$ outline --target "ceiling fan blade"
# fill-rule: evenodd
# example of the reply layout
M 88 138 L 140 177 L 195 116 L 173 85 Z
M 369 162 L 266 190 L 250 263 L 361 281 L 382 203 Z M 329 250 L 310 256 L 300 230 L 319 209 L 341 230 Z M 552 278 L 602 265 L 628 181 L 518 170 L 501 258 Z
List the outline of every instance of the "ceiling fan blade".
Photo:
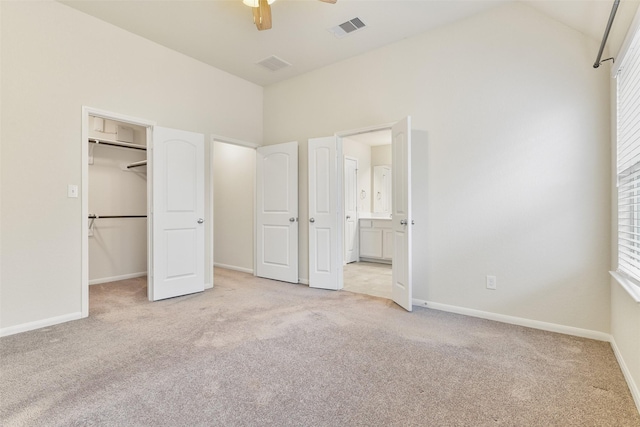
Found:
M 259 0 L 258 7 L 253 8 L 253 15 L 256 26 L 259 31 L 270 29 L 272 28 L 271 8 L 267 0 Z
M 338 1 L 336 0 L 320 0 L 320 1 L 328 3 L 334 4 Z

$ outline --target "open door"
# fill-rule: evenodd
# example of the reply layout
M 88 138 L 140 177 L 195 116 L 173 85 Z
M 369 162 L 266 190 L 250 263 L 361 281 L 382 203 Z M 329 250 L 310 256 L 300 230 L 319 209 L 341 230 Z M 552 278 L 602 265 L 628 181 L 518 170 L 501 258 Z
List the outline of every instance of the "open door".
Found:
M 294 283 L 298 283 L 298 142 L 291 142 L 282 144 L 271 145 L 257 148 L 256 175 L 256 276 Z
M 336 137 L 325 137 L 309 139 L 308 155 L 309 193 L 309 287 L 336 290 L 343 288 L 342 223 L 342 218 L 338 219 L 340 209 L 338 197 L 338 189 L 341 185 L 341 175 L 338 168 L 338 141 Z
M 392 219 L 393 241 L 392 284 L 392 300 L 408 311 L 412 311 L 412 245 L 411 184 L 411 129 L 410 116 L 393 125 L 392 132 L 392 154 L 393 158 L 392 173 Z
M 148 297 L 152 301 L 203 291 L 205 279 L 204 270 L 205 260 L 204 193 L 204 135 L 190 132 L 163 128 L 155 126 L 153 132 L 153 143 L 151 155 L 151 181 L 152 191 L 150 227 L 151 242 L 150 249 L 152 253 L 148 282 Z
M 345 203 L 344 238 L 344 247 L 345 263 L 350 263 L 358 261 L 359 255 L 357 204 L 358 200 L 357 193 L 357 179 L 358 159 L 354 158 L 344 157 L 344 199 Z

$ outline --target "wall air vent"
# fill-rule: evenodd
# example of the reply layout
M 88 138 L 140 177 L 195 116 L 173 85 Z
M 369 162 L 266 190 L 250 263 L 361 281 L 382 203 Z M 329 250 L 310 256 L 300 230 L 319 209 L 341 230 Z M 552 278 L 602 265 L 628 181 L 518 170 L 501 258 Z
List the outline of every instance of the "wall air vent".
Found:
M 284 68 L 291 66 L 291 64 L 287 62 L 276 56 L 273 55 L 256 63 L 266 68 L 271 71 L 277 71 Z
M 349 34 L 353 33 L 366 27 L 366 25 L 360 18 L 356 17 L 337 26 L 329 29 L 329 31 L 333 33 L 336 37 L 341 38 Z

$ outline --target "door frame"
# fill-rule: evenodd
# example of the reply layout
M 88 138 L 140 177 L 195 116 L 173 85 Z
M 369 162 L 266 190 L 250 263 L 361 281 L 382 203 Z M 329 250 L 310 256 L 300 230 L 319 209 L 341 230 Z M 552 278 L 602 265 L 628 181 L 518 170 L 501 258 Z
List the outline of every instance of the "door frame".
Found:
M 89 249 L 88 222 L 89 170 L 89 116 L 122 122 L 147 128 L 146 134 L 147 152 L 147 171 L 152 170 L 152 162 L 148 152 L 153 147 L 153 129 L 157 122 L 86 106 L 82 106 L 81 135 L 81 222 L 81 288 L 80 292 L 81 302 L 81 317 L 86 318 L 89 314 Z M 151 198 L 151 182 L 147 179 L 147 213 L 148 217 L 147 232 L 147 272 L 151 271 L 152 252 L 153 248 L 152 235 L 150 231 L 151 223 L 149 217 Z
M 344 175 L 344 160 L 350 160 L 355 161 L 356 165 L 356 183 L 355 181 L 356 189 L 355 193 L 356 201 L 356 224 L 358 224 L 359 218 L 359 212 L 357 200 L 358 200 L 358 181 L 359 159 L 355 157 L 347 156 L 343 156 L 342 160 L 343 176 L 343 187 L 346 182 L 346 178 Z M 358 252 L 357 261 L 354 262 L 359 262 L 360 259 L 359 254 L 359 244 L 358 231 L 359 233 L 358 225 L 356 225 L 356 235 Z M 343 264 L 347 265 L 346 258 L 346 247 L 343 254 Z M 344 192 L 343 195 L 343 209 L 346 214 L 346 200 L 344 200 Z M 346 225 L 343 229 L 346 235 Z M 342 150 L 345 144 L 341 144 Z M 342 218 L 346 219 L 344 213 Z M 345 240 L 343 237 L 343 248 Z

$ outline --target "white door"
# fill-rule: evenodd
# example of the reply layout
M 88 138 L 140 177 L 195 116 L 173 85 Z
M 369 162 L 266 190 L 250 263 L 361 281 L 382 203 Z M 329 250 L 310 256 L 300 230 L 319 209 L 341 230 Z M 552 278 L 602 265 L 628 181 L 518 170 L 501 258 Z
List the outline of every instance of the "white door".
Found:
M 342 235 L 342 219 L 338 220 L 338 214 L 340 209 L 337 191 L 341 184 L 341 179 L 338 167 L 337 146 L 338 142 L 336 137 L 325 137 L 309 139 L 308 155 L 309 191 L 309 286 L 314 288 L 331 289 L 335 290 L 342 289 L 343 276 Z
M 349 263 L 358 261 L 359 250 L 358 247 L 358 231 L 357 226 L 358 222 L 357 213 L 357 178 L 358 160 L 354 158 L 344 157 L 344 181 L 345 185 L 344 189 L 345 209 L 344 241 L 345 263 Z
M 153 301 L 203 291 L 205 279 L 204 272 L 205 261 L 204 190 L 204 135 L 190 132 L 163 128 L 155 126 L 153 132 L 153 141 L 151 157 L 151 184 L 152 190 L 150 231 L 151 241 L 150 249 L 152 253 L 148 289 L 149 299 Z
M 298 142 L 291 142 L 257 148 L 256 172 L 256 275 L 261 277 L 294 283 L 298 283 Z
M 393 159 L 392 172 L 392 214 L 393 246 L 392 277 L 392 300 L 408 311 L 412 311 L 412 264 L 411 249 L 412 241 L 411 230 L 412 226 L 411 203 L 411 151 L 410 116 L 394 125 L 392 129 L 392 155 Z

